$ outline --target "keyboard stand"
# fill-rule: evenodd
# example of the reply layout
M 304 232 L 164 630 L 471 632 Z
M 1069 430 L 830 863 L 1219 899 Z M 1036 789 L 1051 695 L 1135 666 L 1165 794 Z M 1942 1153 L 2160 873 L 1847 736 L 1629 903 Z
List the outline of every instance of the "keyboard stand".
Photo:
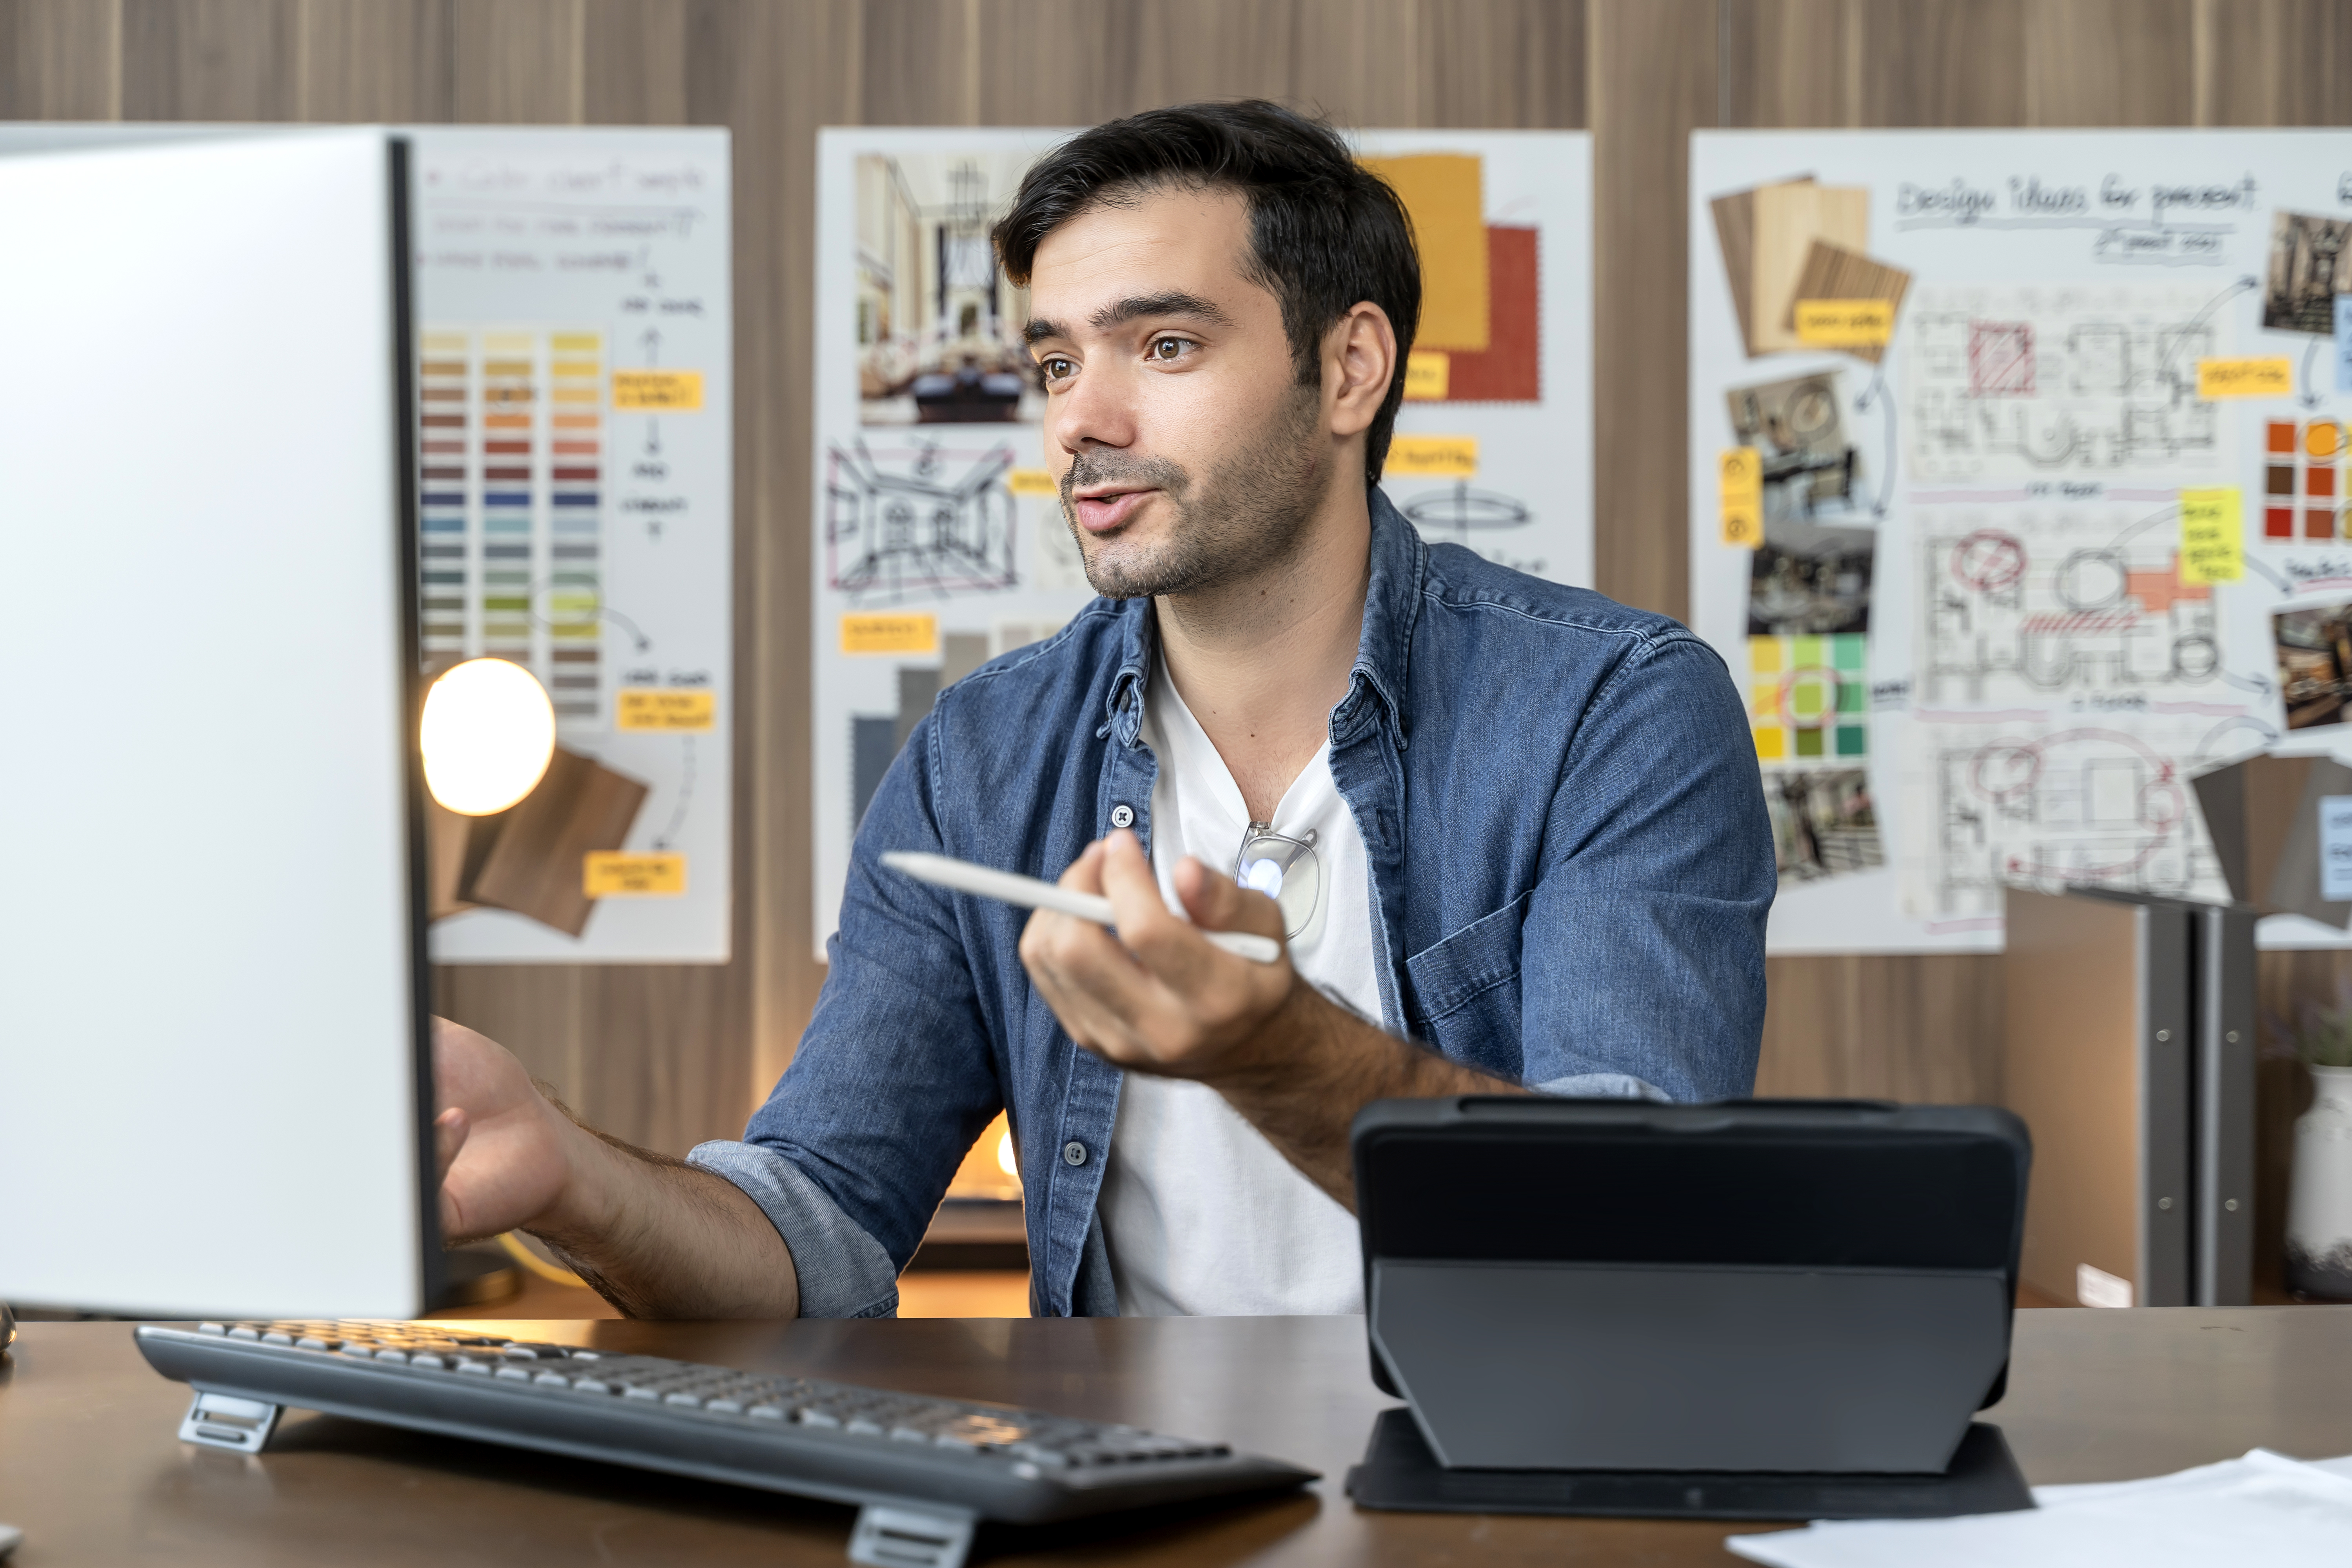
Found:
M 977 1517 L 969 1511 L 912 1507 L 902 1503 L 869 1502 L 862 1506 L 852 1533 L 847 1552 L 850 1562 L 877 1568 L 961 1568 L 977 1526 Z
M 197 1391 L 177 1433 L 182 1441 L 248 1455 L 261 1453 L 273 1434 L 284 1407 L 277 1405 L 206 1391 Z

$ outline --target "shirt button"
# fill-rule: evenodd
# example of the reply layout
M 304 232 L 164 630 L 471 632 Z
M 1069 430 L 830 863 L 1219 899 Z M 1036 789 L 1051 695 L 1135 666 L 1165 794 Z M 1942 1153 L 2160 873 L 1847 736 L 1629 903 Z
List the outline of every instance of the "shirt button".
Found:
M 1122 829 L 1130 827 L 1135 820 L 1135 813 L 1129 805 L 1120 804 L 1114 806 L 1110 814 L 1110 821 L 1114 827 Z
M 1062 1152 L 1066 1163 L 1072 1166 L 1081 1166 L 1087 1161 L 1087 1147 L 1081 1142 L 1074 1140 L 1066 1143 Z

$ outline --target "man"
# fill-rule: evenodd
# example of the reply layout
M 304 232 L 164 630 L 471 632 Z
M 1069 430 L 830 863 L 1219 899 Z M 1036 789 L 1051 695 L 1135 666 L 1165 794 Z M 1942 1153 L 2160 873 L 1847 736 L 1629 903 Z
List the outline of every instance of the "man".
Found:
M 995 236 L 1008 276 L 1030 288 L 1029 342 L 1049 399 L 1043 440 L 1097 598 L 1055 637 L 999 658 L 943 693 L 882 783 L 858 834 L 825 985 L 794 1060 L 740 1143 L 703 1144 L 683 1165 L 597 1139 L 543 1100 L 509 1056 L 471 1032 L 444 1027 L 438 1052 L 448 1235 L 531 1229 L 628 1312 L 670 1316 L 883 1314 L 961 1154 L 1001 1107 L 1010 1108 L 1026 1196 L 1034 1309 L 1041 1313 L 1360 1311 L 1347 1128 L 1380 1097 L 1530 1091 L 1711 1099 L 1748 1092 L 1761 1031 L 1763 923 L 1775 884 L 1769 829 L 1740 703 L 1717 658 L 1677 624 L 1424 543 L 1377 489 L 1419 307 L 1418 268 L 1403 209 L 1328 127 L 1263 102 L 1156 110 L 1086 132 L 1035 166 Z M 1108 895 L 1118 929 L 915 884 L 879 864 L 887 849 L 935 851 Z M 1287 943 L 1270 965 L 1216 949 L 1201 929 L 1251 931 Z M 1496 1193 L 1496 1202 L 1577 1203 L 1588 1194 Z

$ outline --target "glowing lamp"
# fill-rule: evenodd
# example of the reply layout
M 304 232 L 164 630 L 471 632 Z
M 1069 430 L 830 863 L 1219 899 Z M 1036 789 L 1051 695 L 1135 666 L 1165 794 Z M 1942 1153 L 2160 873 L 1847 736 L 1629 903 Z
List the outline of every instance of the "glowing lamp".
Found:
M 458 664 L 439 677 L 428 690 L 423 708 L 420 738 L 426 783 L 435 799 L 449 810 L 466 816 L 487 816 L 513 806 L 536 786 L 551 759 L 555 737 L 555 718 L 549 696 L 535 677 L 520 666 L 503 658 L 479 658 Z
M 1012 1135 L 1009 1131 L 1000 1138 L 997 1152 L 998 1163 L 1004 1173 L 1017 1180 L 1020 1175 Z

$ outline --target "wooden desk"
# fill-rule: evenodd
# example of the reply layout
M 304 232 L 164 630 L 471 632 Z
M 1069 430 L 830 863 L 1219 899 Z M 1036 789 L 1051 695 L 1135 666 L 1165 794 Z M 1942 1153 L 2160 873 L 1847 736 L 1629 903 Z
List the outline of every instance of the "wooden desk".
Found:
M 288 1416 L 269 1453 L 252 1458 L 186 1447 L 173 1436 L 188 1394 L 149 1371 L 121 1324 L 31 1323 L 0 1374 L 0 1517 L 26 1532 L 12 1568 L 133 1564 L 431 1565 L 843 1563 L 851 1510 L 306 1415 Z M 1360 1319 L 1125 1321 L 1001 1320 L 669 1325 L 597 1321 L 509 1326 L 528 1336 L 1030 1405 L 1223 1439 L 1320 1468 L 1328 1479 L 1304 1494 L 1174 1519 L 1048 1536 L 983 1531 L 974 1561 L 992 1563 L 1727 1563 L 1722 1525 L 1368 1513 L 1354 1509 L 1339 1487 L 1384 1400 L 1370 1384 Z M 2352 1308 L 2020 1312 L 2010 1395 L 1993 1415 L 2033 1481 L 2092 1480 L 2156 1474 L 2266 1447 L 2306 1458 L 2352 1453 Z

